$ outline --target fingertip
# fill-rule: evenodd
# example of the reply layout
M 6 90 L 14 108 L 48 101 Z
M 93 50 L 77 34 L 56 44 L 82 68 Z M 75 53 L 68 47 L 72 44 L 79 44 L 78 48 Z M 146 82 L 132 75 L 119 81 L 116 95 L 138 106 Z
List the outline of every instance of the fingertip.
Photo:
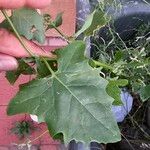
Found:
M 17 60 L 13 57 L 3 54 L 0 54 L 0 71 L 7 71 L 16 70 L 18 68 L 18 64 Z
M 10 0 L 0 0 L 0 8 L 7 9 L 15 9 L 20 8 L 25 6 L 33 8 L 43 8 L 50 5 L 51 1 L 52 0 L 41 0 L 43 1 L 35 0 L 14 0 L 10 2 Z
M 40 1 L 34 0 L 26 0 L 26 6 L 28 7 L 35 8 L 39 8 L 39 9 L 49 6 L 51 2 L 51 0 L 44 0 Z
M 9 9 L 14 9 L 22 7 L 25 5 L 25 0 L 14 0 L 10 2 L 10 0 L 0 0 L 0 8 Z

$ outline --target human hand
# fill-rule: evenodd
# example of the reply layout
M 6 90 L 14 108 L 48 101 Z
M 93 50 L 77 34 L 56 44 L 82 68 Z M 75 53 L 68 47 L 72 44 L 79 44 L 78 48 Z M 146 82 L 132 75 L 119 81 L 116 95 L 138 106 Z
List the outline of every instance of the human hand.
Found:
M 0 8 L 3 9 L 12 9 L 19 8 L 24 6 L 34 8 L 43 8 L 47 6 L 51 3 L 51 0 L 44 0 L 40 1 L 36 0 L 14 0 L 10 2 L 10 0 L 1 0 L 0 3 Z
M 5 29 L 0 28 L 0 71 L 4 71 L 13 70 L 17 69 L 18 65 L 16 58 L 29 57 L 29 55 L 26 51 L 22 46 L 19 41 L 15 36 L 13 33 L 11 33 Z M 52 53 L 48 52 L 54 50 L 54 48 L 59 48 L 66 45 L 66 43 L 60 40 L 58 41 L 58 45 L 56 45 L 57 41 L 53 39 L 52 41 L 54 42 L 55 46 L 56 47 L 52 47 L 49 43 L 48 41 L 52 39 L 46 39 L 47 46 L 46 44 L 45 46 L 47 50 L 48 48 L 48 51 L 45 50 L 38 45 L 34 43 L 31 41 L 29 41 L 23 37 L 22 38 L 22 39 L 26 45 L 34 55 L 49 57 L 51 58 L 55 57 Z M 0 8 L 3 9 L 7 8 L 8 9 L 12 9 L 21 7 L 26 6 L 33 8 L 42 8 L 49 5 L 51 1 L 52 0 L 44 0 L 40 1 L 34 0 L 12 0 L 14 1 L 10 3 L 10 1 L 8 0 L 4 0 L 6 1 L 0 1 Z

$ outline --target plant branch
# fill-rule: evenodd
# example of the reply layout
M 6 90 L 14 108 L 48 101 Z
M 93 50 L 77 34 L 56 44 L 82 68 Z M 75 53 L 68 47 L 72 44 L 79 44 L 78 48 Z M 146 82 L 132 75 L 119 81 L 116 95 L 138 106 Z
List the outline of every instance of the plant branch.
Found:
M 48 130 L 45 131 L 37 137 L 31 141 L 27 142 L 27 145 L 32 143 L 36 141 L 40 138 L 43 137 L 47 132 L 48 134 Z
M 52 70 L 51 66 L 50 66 L 45 58 L 41 57 L 46 66 L 52 75 L 53 76 L 55 76 L 55 72 Z
M 125 139 L 132 150 L 136 150 L 134 148 L 127 138 L 121 133 L 122 137 Z
M 92 60 L 94 62 L 95 66 L 104 67 L 102 68 L 108 69 L 112 71 L 113 71 L 113 67 L 112 67 L 109 65 L 98 61 Z
M 64 35 L 52 22 L 51 24 L 55 30 L 59 33 L 64 40 L 67 41 L 68 45 L 70 43 L 66 36 L 67 35 Z

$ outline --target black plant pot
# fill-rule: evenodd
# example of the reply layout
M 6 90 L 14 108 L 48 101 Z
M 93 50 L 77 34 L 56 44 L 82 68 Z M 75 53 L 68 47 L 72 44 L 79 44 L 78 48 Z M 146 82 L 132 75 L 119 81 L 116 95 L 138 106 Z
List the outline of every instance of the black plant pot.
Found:
M 123 140 L 119 142 L 114 144 L 108 144 L 107 146 L 108 150 L 149 150 L 150 148 L 150 146 L 149 141 L 143 140 L 133 140 L 129 141 Z M 130 141 L 130 145 L 129 143 Z
M 116 11 L 116 8 L 108 8 L 109 13 L 113 20 L 113 25 L 115 29 L 115 31 L 119 34 L 122 39 L 123 40 L 125 41 L 133 38 L 136 32 L 140 25 L 145 24 L 146 24 L 150 23 L 150 3 L 148 4 L 141 0 L 122 0 L 121 2 L 120 0 L 121 6 L 121 8 L 118 8 Z M 105 36 L 101 34 L 101 30 L 100 32 L 100 36 Z
M 106 11 L 111 17 L 110 26 L 120 37 L 124 42 L 126 42 L 135 38 L 135 36 L 138 31 L 140 26 L 145 25 L 149 26 L 150 24 L 150 0 L 147 1 L 147 3 L 142 0 L 118 0 L 118 4 L 119 2 L 121 5 L 121 7 L 116 9 L 117 8 L 109 7 L 106 10 Z M 99 34 L 98 32 L 99 38 L 98 40 L 100 44 L 104 42 L 103 41 L 109 42 L 112 38 L 108 32 L 109 32 L 109 29 L 107 27 L 103 27 L 105 28 L 100 29 Z M 98 51 L 96 49 L 94 52 L 95 47 L 91 46 L 91 54 L 90 56 L 94 58 L 94 54 Z M 92 38 L 92 42 L 93 44 L 93 40 Z
M 71 141 L 69 145 L 68 150 L 104 150 L 104 147 L 102 145 L 95 142 L 91 142 L 89 146 L 87 146 L 82 143 L 76 143 L 75 141 Z

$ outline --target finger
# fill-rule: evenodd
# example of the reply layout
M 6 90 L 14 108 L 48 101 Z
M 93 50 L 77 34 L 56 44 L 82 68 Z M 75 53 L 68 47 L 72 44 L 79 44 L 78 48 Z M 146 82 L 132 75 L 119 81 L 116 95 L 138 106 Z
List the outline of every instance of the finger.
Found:
M 68 45 L 68 43 L 60 37 L 46 37 L 45 43 L 43 45 L 39 45 L 39 43 L 36 43 L 45 50 L 48 51 L 53 52 L 57 49 L 63 48 L 64 47 Z
M 2 53 L 10 55 L 14 57 L 20 58 L 23 57 L 30 57 L 29 53 L 25 50 L 19 41 L 15 36 L 15 35 L 9 32 L 5 29 L 0 29 L 0 53 Z M 36 44 L 22 37 L 22 39 L 24 42 L 27 48 L 35 55 L 47 57 L 54 58 L 56 57 L 51 53 L 47 51 L 44 50 Z
M 43 8 L 50 5 L 51 1 L 52 0 L 26 0 L 26 6 L 33 8 Z
M 14 0 L 10 2 L 10 0 L 0 0 L 0 8 L 7 9 L 12 9 L 22 7 L 25 5 L 26 1 L 27 0 Z
M 0 0 L 0 8 L 7 9 L 13 9 L 23 7 L 23 6 L 27 6 L 33 8 L 43 8 L 47 6 L 51 3 L 51 0 L 14 0 L 10 2 L 10 0 Z
M 0 71 L 5 71 L 16 70 L 18 66 L 17 60 L 14 58 L 10 56 L 4 54 L 0 54 Z

